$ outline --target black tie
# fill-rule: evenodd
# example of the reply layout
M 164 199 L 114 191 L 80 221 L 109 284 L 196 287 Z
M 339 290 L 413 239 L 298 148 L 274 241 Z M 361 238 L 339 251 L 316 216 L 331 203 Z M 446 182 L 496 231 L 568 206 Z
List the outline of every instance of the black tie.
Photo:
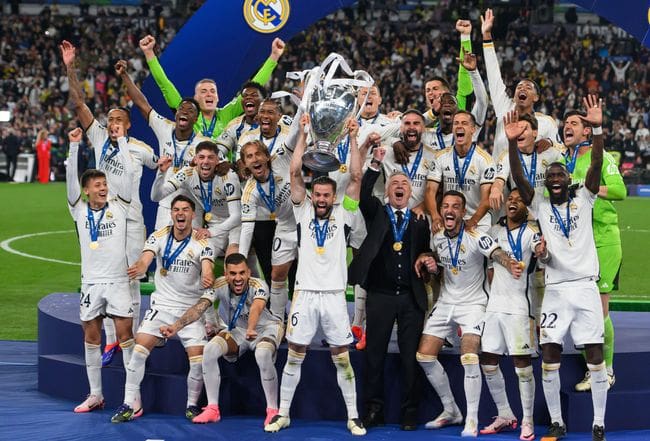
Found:
M 397 210 L 396 212 L 397 218 L 397 227 L 399 230 L 402 226 L 404 219 L 404 214 L 401 210 Z

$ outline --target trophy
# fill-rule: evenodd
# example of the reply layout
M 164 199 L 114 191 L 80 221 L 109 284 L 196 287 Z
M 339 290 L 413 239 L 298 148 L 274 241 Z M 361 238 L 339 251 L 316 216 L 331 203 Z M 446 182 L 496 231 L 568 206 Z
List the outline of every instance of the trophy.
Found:
M 337 149 L 338 145 L 346 135 L 346 124 L 349 118 L 356 117 L 357 106 L 356 101 L 355 87 L 371 87 L 375 81 L 364 71 L 352 71 L 341 55 L 332 52 L 321 65 L 298 74 L 304 81 L 305 86 L 300 105 L 300 111 L 309 113 L 310 119 L 309 132 L 311 136 L 312 144 L 307 147 L 307 151 L 303 156 L 303 164 L 310 169 L 321 172 L 329 172 L 339 169 L 340 165 L 337 155 Z M 339 67 L 351 78 L 333 78 Z

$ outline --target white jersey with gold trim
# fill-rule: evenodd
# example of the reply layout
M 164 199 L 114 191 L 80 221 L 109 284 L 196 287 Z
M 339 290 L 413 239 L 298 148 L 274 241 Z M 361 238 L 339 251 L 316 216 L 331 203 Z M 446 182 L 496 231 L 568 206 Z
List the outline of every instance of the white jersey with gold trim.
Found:
M 455 256 L 458 243 L 459 236 L 449 239 L 443 230 L 433 235 L 432 246 L 438 265 L 444 269 L 439 302 L 456 305 L 486 305 L 489 295 L 486 276 L 487 260 L 498 247 L 497 243 L 489 236 L 478 231 L 465 230 L 458 251 L 456 266 L 452 263 L 452 252 Z
M 315 211 L 311 199 L 306 197 L 301 203 L 293 206 L 297 224 L 299 241 L 298 256 L 298 266 L 296 275 L 295 290 L 318 291 L 345 291 L 347 284 L 347 244 L 346 231 L 350 230 L 354 224 L 354 216 L 360 216 L 359 209 L 352 212 L 345 209 L 342 204 L 333 207 L 328 220 L 318 219 L 319 228 L 324 228 L 325 240 L 320 251 L 316 240 Z
M 164 273 L 160 273 L 164 266 L 162 261 L 168 240 L 173 230 L 173 226 L 167 226 L 151 234 L 145 243 L 144 250 L 154 253 L 156 260 L 156 271 L 154 279 L 156 290 L 151 295 L 151 307 L 159 306 L 169 308 L 191 308 L 201 296 L 203 292 L 201 285 L 202 269 L 202 261 L 207 259 L 212 263 L 214 259 L 213 251 L 208 245 L 207 240 L 200 240 L 196 238 L 196 233 L 193 231 L 189 241 L 184 249 L 174 260 Z M 172 238 L 171 255 L 183 242 Z
M 511 238 L 516 245 L 520 230 L 522 232 L 521 241 L 522 259 L 516 258 L 509 240 L 507 223 L 497 224 L 492 227 L 489 234 L 494 240 L 511 258 L 516 259 L 525 264 L 522 275 L 518 280 L 514 278 L 508 269 L 497 263 L 493 264 L 494 274 L 490 289 L 490 295 L 486 312 L 498 312 L 510 314 L 521 314 L 533 317 L 534 307 L 532 293 L 531 278 L 527 276 L 535 269 L 534 251 L 536 245 L 540 243 L 541 237 L 539 230 L 534 222 L 527 222 L 522 231 L 518 228 L 510 232 Z
M 561 161 L 563 157 L 562 151 L 555 145 L 543 152 L 536 155 L 535 173 L 534 180 L 535 195 L 543 196 L 545 187 L 546 169 L 551 163 Z M 511 175 L 508 151 L 507 150 L 502 153 L 497 162 L 496 167 L 496 178 L 505 182 L 509 188 L 517 187 Z M 533 153 L 529 154 L 522 153 L 524 173 L 532 173 L 532 163 Z
M 289 139 L 291 132 L 290 127 L 283 124 L 278 124 L 275 135 L 268 138 L 263 135 L 259 127 L 250 130 L 246 132 L 239 138 L 235 154 L 238 159 L 240 157 L 241 147 L 247 143 L 255 140 L 260 141 L 266 146 L 272 157 L 276 154 L 282 155 L 288 151 L 290 156 L 291 149 L 287 148 L 287 142 Z
M 598 277 L 599 271 L 599 262 L 597 256 L 593 233 L 592 220 L 592 209 L 597 196 L 589 191 L 586 187 L 582 186 L 576 192 L 575 197 L 570 198 L 568 202 L 555 206 L 560 219 L 554 214 L 549 198 L 535 195 L 530 208 L 537 219 L 542 233 L 546 241 L 548 251 L 551 257 L 550 261 L 546 263 L 545 278 L 546 285 Z M 559 222 L 562 222 L 569 235 L 567 239 Z M 569 221 L 567 224 L 567 205 L 569 209 Z
M 241 215 L 242 222 L 248 222 L 274 220 L 278 223 L 278 226 L 284 229 L 295 229 L 296 222 L 294 216 L 291 206 L 290 195 L 290 181 L 285 177 L 274 172 L 272 175 L 275 187 L 275 216 L 271 217 L 271 212 L 259 191 L 258 186 L 259 184 L 266 195 L 270 195 L 270 179 L 262 183 L 253 178 L 249 178 L 246 182 L 242 191 L 241 204 L 242 202 Z

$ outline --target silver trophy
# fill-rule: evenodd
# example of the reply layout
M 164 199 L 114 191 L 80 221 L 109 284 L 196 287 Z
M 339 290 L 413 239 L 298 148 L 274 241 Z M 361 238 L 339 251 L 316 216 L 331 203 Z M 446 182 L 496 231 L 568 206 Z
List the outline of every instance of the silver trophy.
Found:
M 340 165 L 337 153 L 337 147 L 346 134 L 346 123 L 351 117 L 355 117 L 357 109 L 355 87 L 371 87 L 374 83 L 373 79 L 364 71 L 352 71 L 341 55 L 332 52 L 321 65 L 307 71 L 290 73 L 287 77 L 304 81 L 305 86 L 299 107 L 302 112 L 308 112 L 310 119 L 309 129 L 312 142 L 303 156 L 303 164 L 314 171 L 329 172 L 339 169 Z M 344 71 L 348 78 L 333 78 L 339 68 Z

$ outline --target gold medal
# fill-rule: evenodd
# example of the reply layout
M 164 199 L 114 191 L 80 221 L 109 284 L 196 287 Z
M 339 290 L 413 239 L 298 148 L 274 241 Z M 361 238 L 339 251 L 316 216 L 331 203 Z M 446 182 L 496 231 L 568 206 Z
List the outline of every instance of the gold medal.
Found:
M 204 219 L 206 222 L 210 222 L 212 219 L 212 213 L 209 212 L 204 214 Z
M 571 240 L 567 239 L 567 240 L 569 247 L 572 247 L 573 246 Z
M 320 246 L 319 246 L 315 248 L 317 249 L 316 250 L 317 254 L 322 255 L 324 254 L 325 250 L 325 248 Z
M 162 276 L 166 276 L 168 274 L 168 270 L 164 268 L 162 268 L 160 269 L 160 273 Z
M 173 167 L 173 169 L 172 169 L 174 174 L 176 174 L 179 170 L 179 168 L 177 167 Z
M 451 270 L 451 272 L 455 275 L 457 275 L 459 271 L 460 270 L 456 267 L 452 267 Z
M 271 212 L 269 216 L 270 220 L 274 220 L 276 219 L 276 215 L 275 212 Z
M 226 340 L 228 340 L 232 338 L 232 334 L 230 332 L 226 331 L 225 333 L 224 331 L 223 338 Z
M 89 248 L 93 250 L 94 250 L 98 249 L 99 245 L 98 241 L 92 241 L 91 243 L 90 241 Z
M 393 250 L 397 252 L 401 251 L 403 247 L 403 243 L 401 241 L 399 242 L 394 242 L 393 246 Z
M 518 264 L 519 266 L 522 270 L 525 269 L 526 265 L 524 261 L 519 261 Z
M 347 171 L 347 166 L 345 164 L 341 164 L 339 168 L 339 171 L 342 173 L 346 173 Z

